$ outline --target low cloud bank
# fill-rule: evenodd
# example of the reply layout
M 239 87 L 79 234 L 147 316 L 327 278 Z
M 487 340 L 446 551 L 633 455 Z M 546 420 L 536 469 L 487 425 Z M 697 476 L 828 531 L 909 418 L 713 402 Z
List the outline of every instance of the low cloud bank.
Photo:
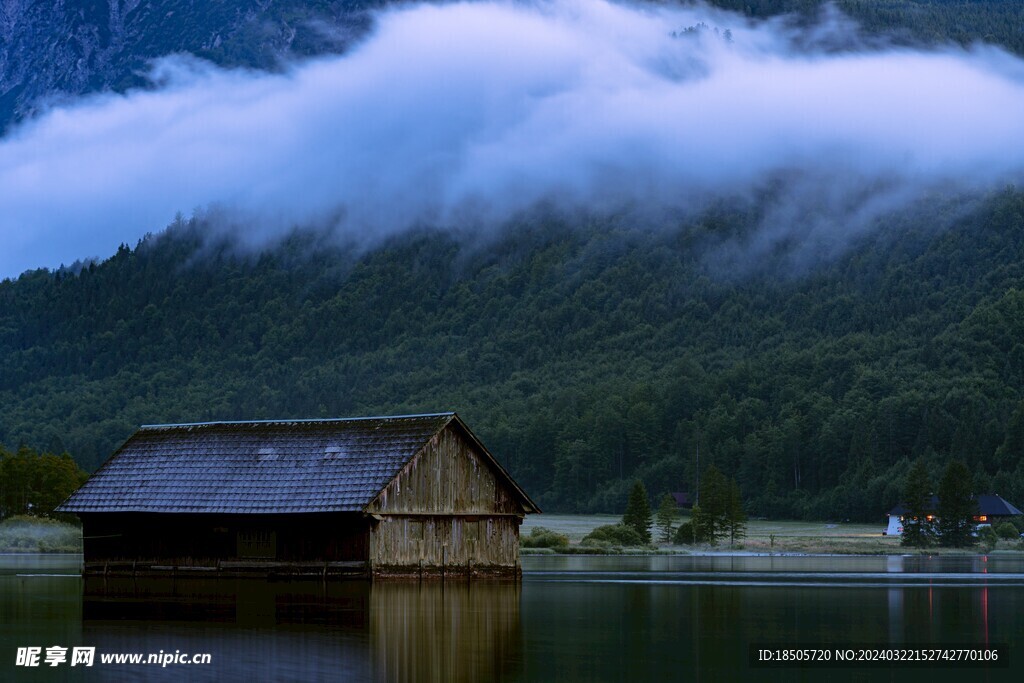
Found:
M 597 0 L 553 0 L 535 3 L 489 2 L 405 5 L 378 13 L 374 31 L 346 54 L 296 64 L 283 75 L 217 68 L 190 58 L 172 55 L 153 66 L 154 90 L 91 97 L 53 111 L 10 132 L 0 143 L 0 277 L 109 252 L 169 223 L 176 213 L 214 209 L 253 243 L 267 242 L 297 226 L 327 226 L 343 236 L 369 242 L 422 224 L 484 230 L 540 202 L 563 208 L 595 211 L 642 207 L 684 212 L 720 195 L 756 198 L 783 178 L 756 242 L 763 246 L 794 240 L 833 252 L 880 216 L 934 187 L 970 191 L 1020 179 L 1024 161 L 1024 62 L 995 48 L 920 50 L 897 48 L 833 49 L 857 44 L 854 28 L 833 13 L 811 29 L 798 30 L 782 21 L 757 22 L 706 7 L 676 8 L 615 4 Z

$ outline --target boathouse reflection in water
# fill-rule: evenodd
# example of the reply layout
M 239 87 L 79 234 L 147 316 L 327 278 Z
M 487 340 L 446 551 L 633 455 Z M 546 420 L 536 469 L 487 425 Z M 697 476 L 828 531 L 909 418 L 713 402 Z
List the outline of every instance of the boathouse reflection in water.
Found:
M 330 581 L 270 582 L 247 579 L 143 579 L 90 577 L 84 581 L 83 616 L 85 638 L 103 644 L 105 650 L 136 651 L 127 624 L 167 627 L 179 635 L 189 622 L 206 630 L 210 625 L 227 625 L 233 633 L 271 629 L 300 637 L 306 624 L 310 636 L 339 638 L 339 647 L 350 648 L 346 663 L 354 678 L 370 677 L 380 681 L 498 681 L 514 679 L 521 656 L 520 600 L 522 587 L 518 582 L 408 582 Z M 290 665 L 292 673 L 316 674 L 316 662 L 305 662 L 315 670 L 300 672 Z M 120 632 L 125 644 L 109 642 Z M 214 637 L 209 647 L 216 649 L 223 641 Z

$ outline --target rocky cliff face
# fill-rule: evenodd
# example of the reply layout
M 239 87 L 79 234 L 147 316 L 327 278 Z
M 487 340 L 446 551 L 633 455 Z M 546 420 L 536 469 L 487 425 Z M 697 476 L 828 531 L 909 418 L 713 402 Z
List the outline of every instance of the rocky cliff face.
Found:
M 147 66 L 151 59 L 177 52 L 188 52 L 223 65 L 274 69 L 290 57 L 339 51 L 368 26 L 367 9 L 378 3 L 347 0 L 0 0 L 0 131 L 33 114 L 48 103 L 89 92 L 126 89 L 145 85 Z

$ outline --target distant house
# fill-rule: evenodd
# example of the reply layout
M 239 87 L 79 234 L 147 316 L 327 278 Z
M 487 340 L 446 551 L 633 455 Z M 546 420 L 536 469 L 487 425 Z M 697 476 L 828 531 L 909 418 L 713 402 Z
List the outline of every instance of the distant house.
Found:
M 671 495 L 677 507 L 687 509 L 692 508 L 693 504 L 689 492 L 672 492 Z
M 1021 511 L 1001 497 L 993 494 L 983 494 L 975 497 L 977 504 L 977 513 L 973 518 L 974 524 L 994 524 L 1022 514 Z M 902 535 L 903 529 L 903 521 L 910 511 L 901 502 L 888 513 L 888 524 L 885 535 Z M 930 520 L 934 518 L 938 507 L 939 501 L 937 496 L 932 496 L 926 511 Z
M 181 424 L 142 426 L 58 511 L 78 514 L 83 524 L 85 574 L 190 573 L 204 575 L 390 575 L 423 576 L 454 574 L 519 576 L 519 527 L 525 515 L 540 510 L 455 413 L 346 419 Z

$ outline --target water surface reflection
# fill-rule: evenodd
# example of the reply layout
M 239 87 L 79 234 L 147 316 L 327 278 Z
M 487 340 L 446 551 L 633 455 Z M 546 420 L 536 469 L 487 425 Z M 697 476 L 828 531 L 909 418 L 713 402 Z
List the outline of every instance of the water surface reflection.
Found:
M 469 682 L 513 680 L 521 658 L 520 605 L 521 585 L 508 582 L 395 582 L 331 581 L 269 582 L 247 579 L 86 579 L 82 604 L 83 638 L 104 652 L 165 651 L 211 652 L 217 662 L 230 662 L 233 668 L 251 669 L 262 680 L 442 681 Z
M 389 681 L 571 681 L 944 680 L 951 675 L 976 681 L 1021 680 L 1024 659 L 1024 558 L 1014 556 L 972 557 L 612 557 L 549 556 L 524 558 L 524 583 L 451 583 L 282 582 L 212 579 L 80 580 L 74 562 L 63 568 L 51 558 L 0 565 L 0 680 Z M 814 671 L 750 669 L 746 651 L 751 643 L 781 646 L 800 644 L 1005 644 L 1010 650 L 1010 667 L 1002 669 L 897 671 L 875 669 Z M 17 645 L 94 645 L 98 652 L 211 652 L 214 663 L 208 667 L 96 666 L 86 672 L 65 670 L 28 672 L 11 667 Z

